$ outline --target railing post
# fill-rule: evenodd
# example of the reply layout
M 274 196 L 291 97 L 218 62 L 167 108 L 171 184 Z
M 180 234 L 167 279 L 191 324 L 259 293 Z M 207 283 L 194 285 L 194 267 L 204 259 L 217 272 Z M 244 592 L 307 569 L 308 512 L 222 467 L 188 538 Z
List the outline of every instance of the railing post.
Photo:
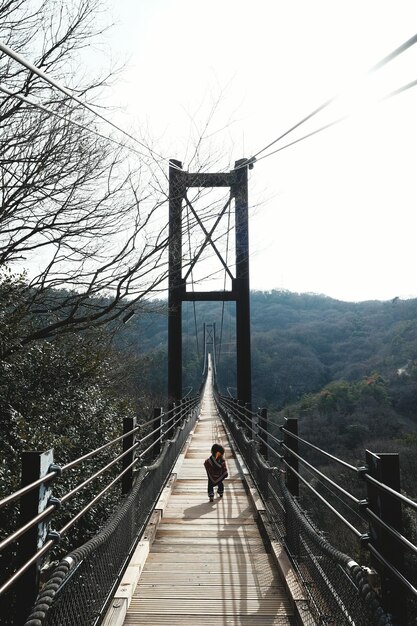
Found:
M 153 411 L 153 417 L 156 421 L 153 424 L 152 430 L 156 430 L 153 436 L 152 441 L 154 445 L 152 449 L 154 458 L 158 457 L 161 451 L 162 439 L 159 438 L 163 435 L 162 428 L 163 428 L 162 421 L 162 407 L 155 407 Z
M 18 624 L 24 624 L 38 594 L 40 581 L 40 570 L 45 557 L 39 559 L 21 576 L 16 585 L 17 608 Z M 49 473 L 49 469 L 53 462 L 53 449 L 44 452 L 34 451 L 22 452 L 22 488 L 28 485 Z M 27 523 L 46 508 L 51 495 L 50 483 L 41 485 L 22 496 L 20 504 L 20 521 L 22 526 Z M 23 535 L 18 544 L 18 558 L 19 566 L 23 565 L 45 544 L 49 527 L 48 521 L 43 520 Z
M 134 469 L 132 466 L 122 477 L 122 481 L 121 485 L 122 491 L 122 495 L 129 493 L 133 485 L 133 477 Z M 137 421 L 136 417 L 125 417 L 123 420 L 123 435 L 133 430 L 136 426 Z M 123 439 L 123 452 L 125 452 L 134 445 L 136 437 L 134 432 Z M 135 450 L 132 450 L 122 458 L 122 469 L 125 470 L 133 461 L 135 457 Z
M 291 471 L 291 467 L 298 473 L 298 459 L 293 456 L 290 452 L 286 451 L 284 453 L 284 458 L 288 464 L 286 471 L 286 485 L 291 494 L 297 498 L 299 495 L 299 481 L 298 476 Z M 298 454 L 298 440 L 284 432 L 283 435 L 283 443 L 291 450 Z M 291 433 L 298 436 L 298 418 L 285 418 L 285 423 L 284 428 Z
M 393 615 L 395 626 L 406 626 L 407 622 L 405 597 L 404 590 L 401 584 L 374 556 L 372 560 L 373 565 L 380 575 L 382 604 L 385 611 Z M 367 481 L 367 492 L 369 509 L 390 526 L 402 534 L 403 530 L 401 502 L 393 496 Z M 395 453 L 373 453 L 366 450 L 366 461 L 369 475 L 396 491 L 400 492 L 400 476 L 399 455 Z M 383 557 L 387 561 L 397 569 L 403 572 L 404 558 L 404 552 L 400 543 L 389 533 L 376 523 L 370 520 L 369 527 L 370 543 Z
M 251 410 L 251 403 L 247 402 L 246 402 L 244 407 L 245 425 L 246 434 L 249 439 L 253 439 L 253 433 L 252 431 L 254 427 L 252 419 Z
M 258 424 L 263 430 L 258 429 L 258 434 L 260 442 L 259 451 L 265 460 L 268 460 L 267 436 L 267 433 L 263 431 L 268 431 L 268 423 L 267 408 L 259 408 L 258 413 Z
M 190 397 L 188 400 L 187 411 L 186 417 L 187 419 L 191 417 L 192 416 L 193 408 L 193 398 Z
M 191 415 L 191 411 L 192 401 L 191 397 L 184 399 L 185 404 L 183 422 L 184 424 Z
M 224 409 L 224 416 L 229 427 L 230 429 L 232 426 L 234 418 L 235 406 L 235 400 L 231 397 L 229 404 L 226 404 Z
M 236 420 L 236 416 L 238 409 L 238 402 L 237 398 L 232 398 L 232 410 L 231 414 L 232 420 Z
M 174 429 L 173 424 L 176 418 L 177 411 L 176 410 L 176 403 L 171 401 L 168 405 L 168 411 L 169 415 L 168 419 L 171 420 L 171 424 L 168 428 L 165 434 L 165 438 L 168 439 L 172 438 L 174 433 Z
M 182 426 L 185 422 L 188 409 L 188 399 L 183 397 L 180 401 L 179 411 L 181 415 L 181 419 L 178 426 Z
M 242 429 L 243 428 L 244 429 L 246 425 L 246 419 L 244 407 L 244 403 L 243 401 L 238 399 L 237 402 L 236 408 L 237 416 L 237 426 Z M 244 422 L 244 424 L 242 424 L 242 419 Z
M 256 461 L 254 464 L 254 470 L 256 477 L 255 481 L 265 501 L 269 498 L 269 476 L 271 469 L 267 462 L 266 434 L 259 428 L 265 428 L 267 417 L 267 410 L 259 407 L 255 419 L 255 448 L 257 452 Z

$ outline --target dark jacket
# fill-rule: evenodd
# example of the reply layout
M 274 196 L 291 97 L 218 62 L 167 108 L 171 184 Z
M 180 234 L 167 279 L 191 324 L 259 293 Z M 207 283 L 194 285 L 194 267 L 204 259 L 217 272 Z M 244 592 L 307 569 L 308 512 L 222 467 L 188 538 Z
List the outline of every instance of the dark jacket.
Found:
M 217 460 L 212 456 L 205 460 L 204 464 L 208 477 L 214 485 L 215 485 L 227 478 L 228 474 L 226 463 L 224 459 Z

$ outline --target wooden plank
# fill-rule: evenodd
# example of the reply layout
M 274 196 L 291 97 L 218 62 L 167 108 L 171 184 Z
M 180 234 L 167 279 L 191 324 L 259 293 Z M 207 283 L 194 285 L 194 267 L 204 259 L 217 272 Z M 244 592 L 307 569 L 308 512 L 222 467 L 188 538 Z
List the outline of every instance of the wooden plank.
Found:
M 206 473 L 203 467 L 201 469 L 195 470 L 192 468 L 189 469 L 185 468 L 181 469 L 177 477 L 181 479 L 198 480 L 207 480 Z M 226 481 L 226 485 L 229 478 L 236 479 L 240 477 L 240 473 L 236 470 L 231 469 L 233 470 L 229 471 L 229 475 Z
M 151 599 L 134 597 L 128 610 L 130 615 L 138 615 L 155 612 L 169 614 L 205 615 L 222 615 L 229 613 L 257 613 L 261 615 L 288 615 L 291 611 L 289 600 L 276 598 L 266 599 L 254 599 L 242 597 L 216 598 L 206 598 L 205 601 L 201 598 L 192 599 L 171 597 L 164 602 L 159 598 Z
M 268 587 L 248 586 L 242 582 L 231 589 L 218 585 L 212 585 L 210 588 L 210 597 L 219 600 L 229 600 L 236 598 L 247 601 L 248 600 L 289 603 L 284 589 L 278 586 Z M 207 591 L 206 586 L 203 582 L 202 584 L 182 585 L 140 585 L 140 589 L 138 593 L 135 597 L 135 601 L 139 603 L 143 599 L 149 600 L 154 599 L 163 600 L 170 599 L 192 601 L 196 600 L 206 602 L 207 600 Z
M 216 567 L 209 571 L 201 572 L 180 572 L 176 569 L 161 571 L 160 567 L 153 570 L 146 570 L 142 573 L 141 580 L 141 587 L 147 584 L 160 586 L 173 585 L 194 585 L 198 584 L 212 587 L 221 582 L 221 587 L 226 587 L 231 586 L 236 587 L 243 584 L 248 587 L 253 585 L 259 587 L 273 587 L 277 586 L 282 588 L 281 581 L 277 574 L 271 570 L 257 573 L 251 570 L 243 571 L 231 571 L 219 573 Z
M 197 451 L 194 447 L 193 450 L 187 453 L 185 457 L 186 461 L 188 461 L 188 459 L 199 459 L 203 461 L 210 455 L 210 451 L 205 450 Z M 230 463 L 230 459 L 235 459 L 235 455 L 231 452 L 229 452 L 225 455 Z
M 151 614 L 142 614 L 139 622 L 136 615 L 132 616 L 128 615 L 125 622 L 126 626 L 136 626 L 140 624 L 144 626 L 294 626 L 294 622 L 289 617 L 283 616 L 274 616 L 268 615 L 264 616 L 255 614 L 249 615 L 231 614 L 222 616 L 220 622 L 218 616 L 204 616 L 201 620 L 196 621 L 196 615 L 183 615 L 185 614 L 171 615 L 153 613 Z
M 174 491 L 174 495 L 178 495 L 187 496 L 187 495 L 191 498 L 199 499 L 201 500 L 206 497 L 207 493 L 207 479 L 198 484 L 198 481 L 193 481 L 194 484 L 190 485 L 183 485 L 179 484 Z M 245 497 L 246 493 L 242 486 L 234 484 L 229 481 L 225 483 L 225 488 L 229 494 Z
M 223 518 L 219 519 L 215 518 L 201 518 L 197 517 L 193 518 L 171 517 L 169 515 L 165 515 L 163 523 L 171 523 L 187 525 L 190 523 L 195 524 L 211 526 L 217 526 L 222 525 L 233 526 L 252 525 L 256 524 L 254 517 L 238 518 L 240 519 L 232 518 Z
M 202 497 L 206 497 L 207 493 L 206 489 L 201 491 L 201 493 L 196 493 L 192 494 L 173 492 L 170 497 L 169 504 L 181 502 L 182 503 L 186 503 L 187 501 L 191 501 L 194 503 L 201 501 Z M 244 504 L 246 507 L 249 504 L 247 495 L 244 493 L 240 493 L 238 494 L 228 489 L 228 485 L 226 481 L 224 483 L 224 502 L 232 502 L 238 504 Z M 215 487 L 215 493 L 217 491 Z
M 187 544 L 181 545 L 181 549 L 180 551 L 178 545 L 172 544 L 160 544 L 156 542 L 152 545 L 152 550 L 154 553 L 163 552 L 173 552 L 177 554 L 179 563 L 181 562 L 182 556 L 185 553 L 191 554 L 198 553 L 206 556 L 213 552 L 213 543 Z M 263 545 L 234 545 L 229 547 L 235 554 L 260 553 L 265 549 Z M 224 550 L 228 549 L 227 544 L 223 543 L 220 547 Z
M 188 537 L 194 539 L 194 538 L 211 537 L 223 537 L 240 539 L 247 537 L 260 537 L 258 528 L 255 524 L 245 527 L 238 526 L 232 527 L 222 523 L 221 528 L 202 528 L 196 524 L 188 524 L 185 528 L 179 524 L 161 524 L 156 535 L 157 539 L 161 539 L 165 537 Z
M 208 537 L 205 535 L 202 537 L 198 537 L 185 535 L 179 536 L 173 536 L 170 534 L 167 536 L 163 536 L 156 539 L 153 544 L 155 547 L 164 545 L 181 546 L 197 546 L 201 544 L 205 546 L 231 547 L 232 546 L 240 547 L 259 546 L 264 547 L 264 543 L 260 537 L 230 536 L 219 535 L 221 536 Z
M 215 502 L 214 502 L 211 509 L 200 510 L 196 510 L 198 505 L 185 508 L 170 506 L 166 511 L 166 516 L 169 518 L 177 518 L 185 520 L 208 519 L 215 519 L 219 521 L 230 519 L 231 520 L 238 520 L 240 521 L 246 519 L 253 521 L 255 520 L 255 516 L 250 509 L 242 509 L 241 507 L 233 506 L 228 507 L 227 515 L 223 514 L 223 511 L 217 507 Z
M 232 568 L 239 567 L 246 570 L 260 572 L 270 569 L 272 572 L 274 568 L 274 562 L 271 556 L 265 553 L 257 553 L 247 554 L 244 559 L 241 554 L 233 553 L 224 558 L 224 555 L 220 554 L 222 571 L 226 571 L 226 568 Z M 197 553 L 184 553 L 181 561 L 187 569 L 194 565 L 202 570 L 210 570 L 217 569 L 219 572 L 219 564 L 217 560 L 213 561 L 208 559 L 204 560 Z M 178 569 L 178 553 L 160 553 L 150 552 L 144 567 L 144 571 L 155 564 L 160 564 L 164 569 L 169 567 L 169 563 L 176 564 Z
M 123 626 L 126 622 L 125 620 L 126 616 L 128 603 L 127 599 L 123 598 L 114 598 L 107 612 L 104 620 L 101 626 Z
M 223 427 L 217 416 L 210 388 L 204 399 L 200 418 L 187 451 L 176 468 L 177 476 L 168 500 L 147 560 L 127 613 L 125 624 L 131 626 L 175 625 L 190 626 L 289 626 L 293 608 L 270 555 L 266 553 L 264 544 L 255 521 L 256 512 L 248 498 L 237 459 L 230 447 Z M 213 504 L 207 501 L 207 479 L 203 464 L 214 441 L 220 441 L 226 450 L 229 477 L 225 482 L 225 495 L 221 500 L 216 496 Z

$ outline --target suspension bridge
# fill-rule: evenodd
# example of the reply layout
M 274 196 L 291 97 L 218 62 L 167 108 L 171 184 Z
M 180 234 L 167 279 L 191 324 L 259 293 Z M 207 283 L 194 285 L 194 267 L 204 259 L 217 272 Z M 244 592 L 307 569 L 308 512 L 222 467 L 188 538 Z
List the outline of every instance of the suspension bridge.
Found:
M 311 626 L 322 624 L 337 626 L 404 626 L 417 623 L 416 546 L 412 543 L 410 529 L 404 530 L 403 513 L 415 518 L 417 503 L 401 493 L 398 455 L 366 452 L 363 465 L 356 467 L 307 442 L 298 432 L 298 419 L 292 418 L 279 425 L 269 419 L 267 409 L 252 411 L 250 337 L 247 172 L 251 162 L 240 160 L 229 174 L 191 174 L 182 170 L 180 162 L 170 162 L 170 262 L 168 336 L 168 408 L 156 408 L 148 420 L 125 419 L 121 436 L 62 466 L 54 462 L 53 451 L 24 453 L 21 489 L 0 500 L 0 508 L 21 506 L 15 531 L 0 540 L 0 554 L 13 560 L 0 581 L 1 616 L 12 615 L 8 623 L 29 626 L 110 626 L 147 624 Z M 211 244 L 231 278 L 231 290 L 218 292 L 187 291 L 187 277 L 184 273 L 181 234 L 183 201 L 197 215 L 185 192 L 191 187 L 230 187 L 230 195 L 219 217 L 235 202 L 235 265 L 219 253 L 214 236 L 215 226 L 209 231 L 197 220 L 204 233 L 202 248 Z M 229 300 L 236 302 L 237 398 L 221 395 L 216 380 L 216 344 L 214 324 L 205 328 L 203 381 L 199 394 L 183 396 L 182 365 L 182 301 Z M 62 540 L 72 536 L 81 520 L 102 498 L 120 485 L 122 496 L 114 512 L 91 539 L 54 563 L 53 556 Z M 209 502 L 203 462 L 215 442 L 224 444 L 229 471 L 224 498 Z M 316 506 L 323 507 L 342 537 L 348 533 L 356 544 L 353 555 L 331 542 L 312 519 L 307 509 Z M 61 529 L 54 526 L 54 515 L 100 478 L 100 488 L 89 502 L 77 509 Z M 54 484 L 71 473 L 82 476 L 82 481 L 58 499 L 54 494 Z M 321 458 L 340 469 L 340 480 L 331 479 L 319 467 Z M 87 478 L 88 462 L 105 454 L 107 463 Z M 317 482 L 326 486 L 330 495 L 326 498 L 316 489 Z M 112 478 L 102 486 L 112 467 Z
M 370 533 L 359 532 L 328 501 L 329 515 L 335 516 L 374 556 L 373 582 L 368 569 L 329 543 L 302 508 L 301 490 L 306 486 L 318 499 L 322 498 L 305 479 L 299 465 L 313 467 L 300 453 L 299 446 L 310 447 L 297 433 L 297 420 L 288 420 L 281 427 L 281 439 L 272 434 L 273 426 L 264 409 L 255 414 L 233 398 L 218 395 L 211 354 L 208 350 L 205 381 L 199 396 L 184 400 L 166 412 L 156 410 L 154 417 L 141 427 L 126 423 L 124 435 L 63 467 L 45 463 L 42 476 L 0 502 L 1 507 L 34 495 L 43 510 L 1 543 L 1 550 L 35 529 L 36 533 L 35 553 L 1 586 L 2 612 L 17 599 L 15 624 L 40 625 L 104 624 L 108 626 L 150 624 L 198 624 L 306 626 L 322 624 L 402 625 L 415 623 L 413 573 L 409 570 L 409 578 L 397 568 L 404 565 L 404 547 L 415 553 L 416 549 L 386 516 L 402 505 L 417 510 L 417 504 L 376 477 L 373 466 L 356 468 L 333 456 L 331 460 L 356 473 L 361 483 L 368 483 L 369 499 L 356 502 L 370 526 Z M 95 537 L 63 558 L 53 569 L 49 579 L 39 588 L 39 574 L 44 557 L 87 511 L 95 499 L 58 532 L 50 530 L 50 519 L 58 504 L 45 489 L 49 482 L 103 452 L 104 448 L 123 446 L 113 461 L 123 463 L 123 469 L 109 485 L 121 482 L 125 497 L 120 507 Z M 207 481 L 203 464 L 214 441 L 225 447 L 229 473 L 223 498 L 207 499 Z M 353 501 L 355 497 L 323 475 L 322 479 Z M 387 536 L 395 541 L 396 549 L 388 556 Z M 382 506 L 379 515 L 375 512 L 374 493 Z M 77 489 L 60 500 L 64 505 Z M 383 540 L 374 530 L 385 530 Z M 315 453 L 332 456 L 316 448 Z M 140 471 L 130 473 L 135 464 Z
M 291 624 L 293 609 L 271 554 L 267 554 L 256 519 L 259 504 L 245 488 L 245 466 L 231 447 L 224 427 L 221 422 L 214 401 L 210 371 L 202 399 L 199 418 L 190 435 L 182 455 L 173 470 L 167 492 L 157 506 L 157 516 L 148 555 L 139 576 L 143 544 L 139 547 L 139 561 L 129 568 L 112 605 L 107 623 L 114 623 L 114 614 L 126 612 L 124 624 L 183 624 L 210 623 Z M 225 446 L 229 475 L 224 496 L 211 502 L 204 498 L 207 486 L 203 464 L 212 442 L 219 442 Z M 135 590 L 128 576 L 139 577 Z
M 248 169 L 277 150 L 257 158 L 297 127 L 327 107 L 331 99 L 249 159 L 240 159 L 230 172 L 192 173 L 183 170 L 181 161 L 171 160 L 169 170 L 169 304 L 168 327 L 168 400 L 166 408 L 156 407 L 152 416 L 124 420 L 123 434 L 62 466 L 53 457 L 53 451 L 28 451 L 22 460 L 22 487 L 0 500 L 0 509 L 21 507 L 13 532 L 0 538 L 0 554 L 5 565 L 0 572 L 1 617 L 18 626 L 112 626 L 145 624 L 303 626 L 405 626 L 417 624 L 417 547 L 412 540 L 417 503 L 401 492 L 398 455 L 365 451 L 362 465 L 354 466 L 303 439 L 295 417 L 278 424 L 269 419 L 267 409 L 252 410 L 249 289 Z M 215 377 L 215 338 L 210 332 L 205 343 L 204 378 L 199 394 L 184 396 L 182 376 L 182 303 L 198 301 L 232 301 L 236 307 L 236 397 L 222 396 Z M 60 543 L 70 538 L 83 518 L 105 495 L 120 487 L 121 495 L 115 510 L 90 539 L 54 561 Z M 230 288 L 217 291 L 188 290 L 192 270 L 209 246 L 225 271 Z M 224 444 L 229 471 L 224 498 L 208 501 L 203 463 L 215 441 Z M 208 229 L 187 194 L 190 188 L 226 188 L 231 192 Z M 320 506 L 355 546 L 353 555 L 331 541 L 308 513 L 313 506 Z M 183 238 L 183 207 L 203 232 L 203 241 L 184 269 Z M 100 485 L 91 501 L 77 508 L 61 528 L 55 527 L 56 514 L 99 478 Z M 235 233 L 233 262 L 219 249 L 215 230 L 223 218 Z M 70 474 L 82 477 L 77 485 L 57 499 L 53 486 Z M 3 44 L 0 50 L 46 81 L 47 76 Z M 417 42 L 417 35 L 371 69 L 372 73 Z M 338 481 L 328 476 L 319 467 L 322 458 L 339 469 Z M 104 454 L 102 467 L 87 477 L 89 460 L 98 461 Z M 325 498 L 315 486 L 324 484 L 332 497 Z M 36 105 L 25 97 L 25 104 Z

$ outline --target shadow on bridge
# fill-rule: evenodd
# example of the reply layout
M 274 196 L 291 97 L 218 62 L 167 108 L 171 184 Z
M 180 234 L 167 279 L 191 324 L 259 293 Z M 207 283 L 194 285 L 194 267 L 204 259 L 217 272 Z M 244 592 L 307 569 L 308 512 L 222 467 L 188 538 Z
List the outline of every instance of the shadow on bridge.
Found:
M 61 626 L 115 624 L 106 612 L 108 606 L 119 616 L 127 611 L 125 624 L 237 625 L 262 624 L 285 626 L 294 622 L 311 625 L 324 621 L 342 626 L 408 626 L 416 614 L 416 547 L 393 516 L 404 507 L 415 513 L 417 504 L 403 493 L 384 468 L 399 462 L 391 455 L 367 454 L 367 466 L 355 467 L 298 437 L 295 423 L 288 420 L 272 434 L 273 423 L 267 419 L 266 409 L 255 415 L 235 400 L 214 395 L 209 377 L 201 410 L 198 398 L 186 398 L 165 413 L 159 410 L 146 424 L 126 428 L 124 434 L 62 467 L 47 464 L 39 478 L 0 500 L 0 509 L 28 496 L 37 504 L 35 514 L 0 543 L 3 556 L 31 530 L 34 536 L 33 553 L 11 574 L 2 575 L 0 595 L 4 607 L 13 607 L 10 592 L 20 599 L 20 615 L 33 604 L 43 560 L 54 549 L 61 535 L 70 530 L 107 490 L 122 481 L 124 498 L 116 511 L 95 537 L 63 558 L 41 590 L 25 626 Z M 61 504 L 65 504 L 100 475 L 121 463 L 122 468 L 97 495 L 71 518 L 60 532 L 50 532 L 51 519 L 59 503 L 51 498 L 50 481 L 119 444 L 124 448 L 113 460 L 62 497 Z M 380 588 L 370 586 L 367 569 L 333 546 L 313 524 L 303 510 L 302 490 L 312 494 L 369 552 L 379 575 Z M 214 441 L 224 442 L 230 471 L 223 500 L 205 501 L 207 484 L 203 463 Z M 368 499 L 361 500 L 326 475 L 298 452 L 298 444 L 355 475 L 368 490 Z M 370 530 L 367 535 L 346 519 L 313 485 L 324 483 L 358 509 L 357 515 Z M 407 549 L 411 556 L 403 568 L 402 553 Z M 128 565 L 132 554 L 141 564 Z M 126 582 L 136 567 L 136 579 Z M 18 617 L 14 623 L 19 626 L 25 621 Z M 394 547 L 390 558 L 386 546 Z M 385 601 L 393 613 L 383 609 Z M 296 577 L 303 579 L 303 589 Z
M 236 459 L 218 415 L 209 379 L 203 399 L 201 414 L 183 462 L 179 470 L 168 502 L 126 616 L 125 624 L 132 626 L 140 624 L 166 624 L 169 614 L 169 623 L 195 626 L 216 624 L 241 625 L 288 626 L 293 623 L 292 607 L 272 558 L 267 552 L 256 522 L 256 512 L 246 492 L 242 470 Z M 220 442 L 226 449 L 229 477 L 225 482 L 224 498 L 200 502 L 207 497 L 207 483 L 203 463 L 214 442 Z

